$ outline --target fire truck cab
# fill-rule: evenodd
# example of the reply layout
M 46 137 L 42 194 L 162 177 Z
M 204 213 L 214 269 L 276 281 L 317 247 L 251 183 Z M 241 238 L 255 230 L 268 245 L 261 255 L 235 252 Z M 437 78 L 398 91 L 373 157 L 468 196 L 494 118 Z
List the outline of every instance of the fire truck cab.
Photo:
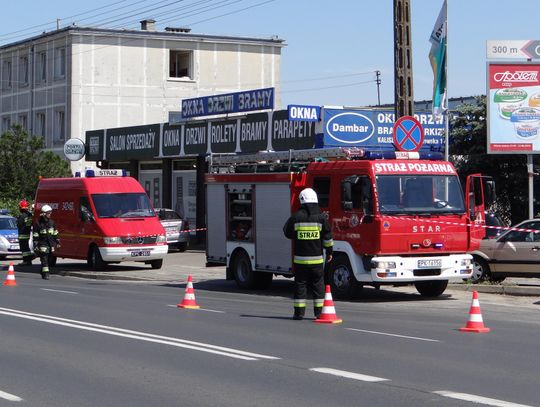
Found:
M 207 204 L 207 262 L 227 265 L 227 279 L 234 279 L 241 288 L 260 288 L 270 285 L 273 274 L 292 276 L 292 243 L 284 237 L 282 228 L 287 219 L 299 207 L 298 196 L 302 188 L 311 187 L 317 192 L 321 209 L 328 217 L 333 232 L 334 256 L 328 271 L 333 294 L 340 298 L 350 297 L 360 285 L 372 286 L 414 284 L 421 295 L 437 296 L 443 293 L 449 280 L 469 279 L 473 270 L 471 251 L 478 247 L 484 233 L 484 195 L 493 195 L 490 181 L 477 174 L 467 178 L 465 200 L 459 177 L 451 163 L 435 159 L 438 153 L 373 153 L 359 149 L 334 148 L 328 149 L 262 153 L 246 156 L 211 157 L 211 173 L 206 176 Z

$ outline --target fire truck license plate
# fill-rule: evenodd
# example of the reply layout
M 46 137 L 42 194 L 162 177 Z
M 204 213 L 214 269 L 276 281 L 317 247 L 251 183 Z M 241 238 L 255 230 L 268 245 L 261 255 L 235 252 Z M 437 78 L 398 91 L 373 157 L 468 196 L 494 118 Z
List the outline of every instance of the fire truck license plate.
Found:
M 148 256 L 150 256 L 150 251 L 148 250 L 145 250 L 141 251 L 132 251 L 131 253 L 131 257 Z
M 431 259 L 427 260 L 418 260 L 418 268 L 432 268 L 441 267 L 442 265 L 442 260 L 440 259 Z

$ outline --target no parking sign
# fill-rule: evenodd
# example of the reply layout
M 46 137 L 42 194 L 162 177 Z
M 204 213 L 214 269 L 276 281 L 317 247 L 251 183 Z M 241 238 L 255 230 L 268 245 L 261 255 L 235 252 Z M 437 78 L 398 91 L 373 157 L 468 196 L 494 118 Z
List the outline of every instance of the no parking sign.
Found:
M 418 120 L 411 116 L 403 116 L 396 121 L 393 128 L 393 132 L 394 144 L 399 151 L 418 151 L 422 145 L 424 140 L 424 129 Z

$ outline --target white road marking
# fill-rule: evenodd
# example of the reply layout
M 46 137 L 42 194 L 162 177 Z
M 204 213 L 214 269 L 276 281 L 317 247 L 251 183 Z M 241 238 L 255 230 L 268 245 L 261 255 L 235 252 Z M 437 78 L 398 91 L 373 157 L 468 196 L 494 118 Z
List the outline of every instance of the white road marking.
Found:
M 55 292 L 71 294 L 79 294 L 78 292 L 66 291 L 62 290 L 50 289 L 44 288 L 40 288 L 41 290 Z
M 374 331 L 365 330 L 352 328 L 344 328 L 347 330 L 376 334 L 403 338 L 409 339 L 413 339 L 422 341 L 437 342 L 441 342 L 438 340 L 425 338 L 409 336 L 394 334 L 387 333 Z
M 0 398 L 7 399 L 5 400 L 20 402 L 18 401 L 23 401 L 23 399 L 17 396 L 6 392 L 0 391 Z
M 361 374 L 329 368 L 312 368 L 308 370 L 323 373 L 362 381 L 371 382 L 390 381 L 388 379 L 378 377 Z
M 204 311 L 218 313 L 225 313 L 225 311 L 216 310 L 201 308 L 198 309 L 198 311 Z M 172 307 L 176 308 L 177 306 L 178 305 L 170 304 L 169 303 L 168 307 Z
M 231 348 L 224 347 L 198 342 L 135 331 L 103 325 L 68 319 L 46 315 L 27 312 L 0 307 L 0 314 L 58 325 L 116 336 L 163 344 L 171 346 L 185 348 L 244 360 L 273 359 L 280 359 L 280 358 L 272 356 L 248 352 Z
M 495 399 L 479 396 L 463 393 L 459 393 L 450 391 L 446 391 L 434 391 L 433 393 L 445 397 L 482 404 L 491 406 L 502 407 L 534 407 L 527 405 L 514 403 Z

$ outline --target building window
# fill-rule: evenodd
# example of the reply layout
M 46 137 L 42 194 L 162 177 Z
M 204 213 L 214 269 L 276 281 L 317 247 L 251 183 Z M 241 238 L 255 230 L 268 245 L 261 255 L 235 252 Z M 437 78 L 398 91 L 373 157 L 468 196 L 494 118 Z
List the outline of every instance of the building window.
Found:
M 178 51 L 170 50 L 169 73 L 169 78 L 177 78 L 192 79 L 192 61 L 193 51 Z
M 66 50 L 65 46 L 60 48 L 56 48 L 54 52 L 54 75 L 55 79 L 63 78 L 65 77 L 66 55 Z
M 3 89 L 10 89 L 12 86 L 12 78 L 11 67 L 12 69 L 11 61 L 7 60 L 4 60 L 3 63 L 2 77 L 3 81 Z
M 28 83 L 29 77 L 29 62 L 28 55 L 27 57 L 26 55 L 19 58 L 19 79 L 18 77 L 19 85 L 20 87 L 27 86 L 29 82 Z
M 64 111 L 56 111 L 55 114 L 55 119 L 54 130 L 53 139 L 54 143 L 63 142 L 65 141 L 65 116 Z
M 38 136 L 45 137 L 46 119 L 45 113 L 36 113 L 35 119 L 36 117 L 35 130 L 34 135 Z
M 41 82 L 45 82 L 47 77 L 47 55 L 46 51 L 38 52 L 36 79 Z
M 3 133 L 9 130 L 11 126 L 11 118 L 9 117 L 4 117 L 2 120 L 2 133 Z
M 21 127 L 25 130 L 27 130 L 27 115 L 25 114 L 18 116 L 18 122 Z

